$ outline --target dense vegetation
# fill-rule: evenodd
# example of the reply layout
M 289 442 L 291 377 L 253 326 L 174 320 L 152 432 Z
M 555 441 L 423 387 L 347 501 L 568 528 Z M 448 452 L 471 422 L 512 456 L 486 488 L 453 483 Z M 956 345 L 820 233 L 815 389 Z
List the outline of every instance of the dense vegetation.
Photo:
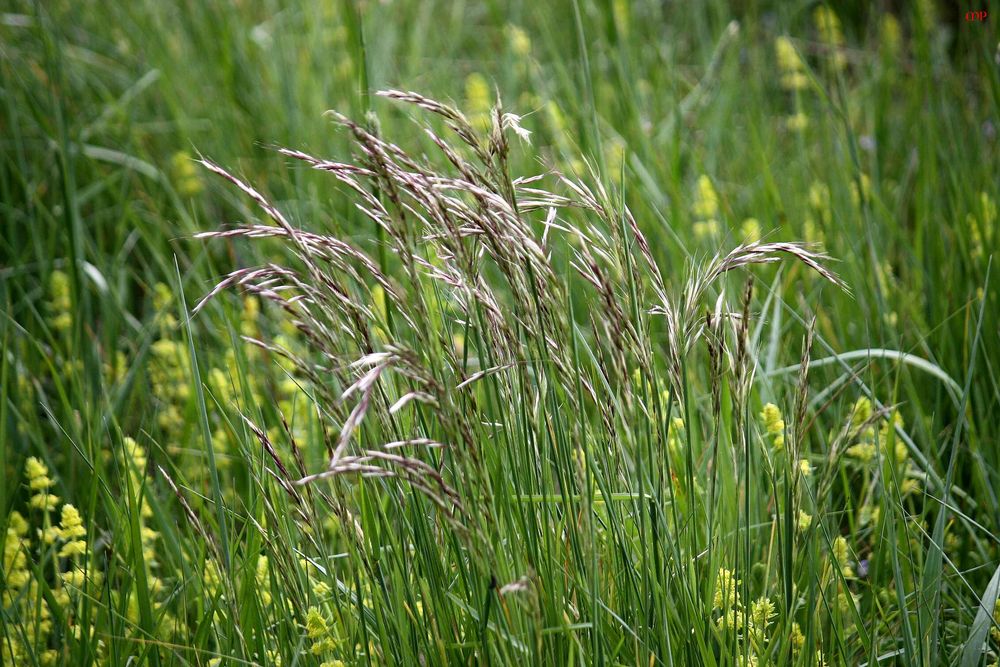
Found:
M 1000 653 L 1000 469 L 998 283 L 990 262 L 998 242 L 1000 65 L 995 16 L 979 22 L 933 2 L 861 4 L 623 2 L 134 2 L 93 4 L 9 1 L 0 14 L 0 504 L 2 664 L 307 665 L 371 664 L 994 665 Z

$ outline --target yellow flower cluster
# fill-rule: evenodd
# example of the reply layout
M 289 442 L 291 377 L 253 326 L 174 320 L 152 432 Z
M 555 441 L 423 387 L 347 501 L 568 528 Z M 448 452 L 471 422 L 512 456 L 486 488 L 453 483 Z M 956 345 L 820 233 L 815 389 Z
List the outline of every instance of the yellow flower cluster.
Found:
M 6 578 L 7 589 L 4 593 L 4 605 L 10 604 L 12 594 L 24 587 L 32 577 L 27 565 L 27 550 L 30 545 L 27 539 L 28 525 L 23 516 L 18 511 L 13 511 L 8 518 L 8 524 L 3 549 L 3 568 Z
M 466 76 L 465 85 L 466 107 L 471 115 L 470 122 L 477 128 L 483 131 L 488 130 L 492 125 L 490 114 L 492 106 L 492 96 L 489 83 L 485 76 L 477 71 Z
M 717 219 L 720 211 L 718 194 L 710 178 L 704 174 L 699 177 L 694 200 L 691 209 L 692 214 L 695 219 L 693 230 L 695 237 L 699 239 L 708 239 L 717 237 L 719 233 L 719 223 Z
M 787 36 L 778 36 L 774 42 L 774 46 L 776 57 L 781 75 L 780 83 L 787 90 L 802 90 L 808 86 L 808 78 L 806 74 L 806 66 L 792 42 Z
M 58 496 L 49 493 L 49 489 L 55 484 L 48 475 L 48 469 L 37 457 L 28 457 L 25 471 L 28 478 L 29 488 L 34 492 L 29 501 L 30 507 L 41 510 L 46 513 L 53 511 L 59 502 Z
M 508 24 L 505 29 L 507 36 L 508 42 L 513 53 L 519 57 L 525 58 L 530 55 L 532 46 L 531 41 L 526 32 L 519 26 L 512 24 Z
M 839 18 L 833 10 L 825 5 L 819 5 L 814 11 L 813 17 L 815 25 L 820 36 L 821 41 L 831 48 L 830 61 L 832 67 L 838 70 L 843 69 L 847 62 L 843 47 L 845 42 Z
M 150 379 L 155 394 L 164 402 L 157 419 L 159 425 L 167 434 L 176 435 L 185 427 L 181 409 L 189 394 L 188 378 L 189 374 L 187 369 L 188 357 L 187 349 L 176 341 L 164 338 L 157 341 L 151 346 L 152 360 L 149 370 Z
M 63 271 L 55 270 L 50 274 L 49 282 L 50 299 L 49 308 L 52 327 L 58 331 L 64 331 L 69 329 L 73 324 L 71 294 L 69 277 Z
M 738 591 L 741 581 L 737 579 L 730 569 L 720 568 L 717 578 L 713 601 L 713 608 L 721 613 L 717 620 L 718 627 L 722 630 L 744 631 L 743 638 L 746 643 L 741 648 L 747 651 L 759 651 L 768 641 L 768 629 L 777 614 L 776 605 L 766 596 L 761 596 L 746 606 L 741 603 Z M 746 656 L 750 664 L 755 664 L 757 659 L 756 655 L 751 654 Z
M 892 14 L 888 12 L 883 12 L 880 21 L 879 29 L 880 37 L 880 47 L 883 53 L 888 56 L 894 58 L 899 54 L 902 44 L 902 31 L 898 19 Z
M 780 410 L 774 403 L 766 403 L 760 415 L 765 429 L 768 435 L 772 437 L 772 442 L 776 451 L 782 451 L 785 443 L 784 434 L 785 424 Z
M 76 622 L 74 604 L 75 597 L 90 580 L 95 588 L 89 595 L 100 596 L 101 574 L 87 570 L 85 561 L 89 546 L 84 538 L 87 532 L 82 516 L 73 504 L 62 504 L 59 525 L 53 525 L 51 515 L 60 501 L 50 490 L 55 484 L 46 465 L 36 457 L 29 457 L 24 465 L 28 488 L 33 492 L 28 505 L 40 512 L 38 554 L 34 554 L 29 532 L 29 522 L 16 510 L 8 515 L 6 532 L 3 543 L 2 564 L 5 580 L 1 601 L 8 612 L 21 619 L 23 632 L 9 635 L 0 648 L 0 661 L 4 664 L 29 664 L 36 660 L 43 665 L 56 665 L 67 658 L 58 651 L 47 648 L 53 633 L 54 618 L 50 605 L 53 599 L 62 616 L 71 626 Z M 54 582 L 40 584 L 34 576 L 35 564 L 44 562 L 42 550 L 46 551 L 54 545 L 57 561 Z M 72 631 L 78 633 L 83 629 L 77 624 Z M 103 641 L 95 643 L 100 651 Z M 42 593 L 46 589 L 52 596 Z
M 760 241 L 762 234 L 760 222 L 755 218 L 749 217 L 742 222 L 740 230 L 743 238 L 742 239 L 744 243 L 750 243 Z
M 847 455 L 863 464 L 867 464 L 873 461 L 880 452 L 884 458 L 891 452 L 895 464 L 904 464 L 908 458 L 908 452 L 905 442 L 895 436 L 895 427 L 904 425 L 902 417 L 897 410 L 893 412 L 889 419 L 883 421 L 877 435 L 871 420 L 873 413 L 871 401 L 865 397 L 861 397 L 856 402 L 851 414 L 851 431 L 857 439 L 857 443 L 847 448 Z
M 198 194 L 203 190 L 203 186 L 198 169 L 191 155 L 186 152 L 182 151 L 174 154 L 171 160 L 171 173 L 174 186 L 179 194 L 185 197 L 192 197 Z
M 792 132 L 802 132 L 808 128 L 809 120 L 805 113 L 800 111 L 785 117 L 785 128 Z
M 794 653 L 797 653 L 801 651 L 805 644 L 805 636 L 798 622 L 792 622 L 791 629 L 789 634 L 790 638 L 790 642 Z
M 713 607 L 724 612 L 736 607 L 740 604 L 738 589 L 741 582 L 735 576 L 731 570 L 724 568 L 720 568 L 717 576 L 713 600 Z
M 58 555 L 62 557 L 72 557 L 86 554 L 86 540 L 79 539 L 86 535 L 86 530 L 83 526 L 81 517 L 77 509 L 72 504 L 66 504 L 62 507 L 59 531 L 59 538 L 66 541 Z
M 313 606 L 308 609 L 306 617 L 306 633 L 311 642 L 310 652 L 314 655 L 318 656 L 330 653 L 336 649 L 337 643 L 336 639 L 323 614 L 317 607 Z
M 854 577 L 854 571 L 849 562 L 850 550 L 846 539 L 842 536 L 838 536 L 833 540 L 832 551 L 834 565 L 840 569 L 842 574 L 846 578 Z

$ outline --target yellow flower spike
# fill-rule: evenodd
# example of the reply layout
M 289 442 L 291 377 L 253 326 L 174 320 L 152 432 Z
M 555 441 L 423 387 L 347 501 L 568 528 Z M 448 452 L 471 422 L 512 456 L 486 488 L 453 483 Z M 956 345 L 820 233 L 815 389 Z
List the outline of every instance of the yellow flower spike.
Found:
M 51 494 L 40 493 L 31 497 L 29 501 L 29 506 L 33 508 L 45 511 L 53 511 L 58 505 L 60 501 L 58 496 Z
M 870 419 L 873 413 L 872 404 L 870 400 L 866 397 L 860 397 L 855 403 L 851 416 L 851 423 L 856 428 L 860 427 L 863 423 Z
M 811 465 L 808 460 L 803 458 L 799 460 L 798 464 L 798 468 L 801 475 L 805 477 L 809 477 L 812 475 L 813 469 Z
M 36 491 L 45 490 L 52 487 L 54 483 L 49 477 L 48 467 L 37 458 L 32 456 L 27 459 L 25 465 L 25 472 L 29 482 L 29 488 Z
M 724 568 L 720 568 L 718 574 L 716 582 L 713 603 L 714 608 L 725 612 L 736 607 L 739 603 L 738 588 L 741 582 L 736 578 L 731 570 Z
M 810 186 L 808 195 L 810 206 L 818 212 L 825 214 L 829 212 L 831 197 L 829 188 L 825 183 L 818 181 L 814 181 Z
M 311 639 L 315 640 L 323 637 L 327 634 L 328 630 L 326 619 L 317 607 L 313 606 L 307 610 L 306 621 L 306 626 L 307 636 Z
M 84 528 L 81 517 L 77 509 L 72 504 L 64 504 L 61 511 L 61 518 L 59 532 L 59 537 L 64 540 L 72 540 L 86 535 L 86 528 Z
M 63 583 L 70 587 L 77 589 L 82 589 L 84 585 L 86 578 L 84 571 L 78 568 L 60 574 Z
M 12 531 L 16 537 L 24 537 L 28 531 L 28 523 L 20 513 L 15 510 L 10 513 L 8 517 L 8 531 Z
M 60 551 L 58 555 L 61 557 L 72 557 L 86 554 L 86 542 L 83 540 L 74 540 L 66 543 Z
M 624 161 L 627 151 L 627 146 L 621 138 L 614 136 L 604 144 L 604 159 L 608 175 L 616 182 L 620 182 Z
M 811 527 L 813 516 L 800 509 L 797 516 L 796 525 L 799 532 L 806 532 Z
M 781 451 L 784 446 L 784 432 L 785 426 L 780 409 L 774 403 L 766 403 L 760 415 L 760 417 L 764 424 L 765 429 L 768 435 L 772 437 L 772 441 L 776 450 Z
M 761 597 L 753 602 L 751 606 L 751 620 L 756 629 L 760 631 L 764 631 L 776 615 L 776 608 L 773 602 L 767 597 Z
M 472 124 L 482 130 L 488 130 L 492 123 L 489 112 L 492 106 L 492 99 L 489 83 L 484 75 L 476 71 L 467 76 L 465 83 L 466 102 L 472 116 L 471 120 Z
M 804 113 L 800 112 L 799 113 L 793 114 L 785 118 L 785 126 L 788 131 L 793 132 L 802 132 L 807 128 L 809 123 L 808 118 Z
M 268 577 L 269 567 L 269 561 L 268 557 L 261 554 L 258 558 L 255 570 L 255 580 L 260 592 L 261 600 L 264 606 L 271 605 L 272 597 L 268 587 L 269 575 Z
M 51 296 L 50 309 L 54 317 L 52 323 L 55 329 L 62 331 L 70 328 L 72 324 L 72 305 L 70 283 L 69 277 L 64 271 L 54 270 L 50 275 L 50 281 L 49 288 Z
M 171 159 L 171 166 L 172 176 L 176 190 L 181 196 L 192 197 L 200 193 L 203 189 L 198 169 L 192 157 L 183 150 L 174 154 Z
M 699 219 L 705 220 L 717 217 L 719 213 L 719 200 L 717 192 L 711 180 L 708 176 L 703 174 L 698 178 L 697 189 L 694 203 L 692 206 L 692 212 L 695 217 Z
M 750 217 L 744 220 L 741 225 L 740 231 L 743 237 L 743 242 L 758 242 L 761 238 L 761 227 L 759 222 L 756 218 Z
M 506 31 L 509 44 L 513 53 L 518 56 L 524 58 L 530 55 L 531 49 L 531 41 L 526 32 L 519 26 L 509 23 L 506 27 Z
M 249 336 L 257 336 L 257 321 L 260 314 L 260 301 L 258 297 L 252 295 L 244 298 L 243 302 L 244 306 L 242 317 L 242 325 L 241 329 L 243 334 Z
M 825 5 L 820 5 L 815 10 L 813 16 L 816 27 L 822 41 L 834 48 L 831 53 L 830 58 L 831 65 L 836 69 L 842 69 L 846 64 L 846 57 L 841 48 L 845 42 L 839 19 L 834 11 Z
M 123 438 L 123 445 L 126 457 L 130 461 L 135 465 L 136 469 L 141 472 L 145 471 L 147 463 L 146 453 L 144 448 L 136 442 L 133 438 L 127 436 Z
M 849 457 L 856 459 L 862 463 L 869 463 L 875 458 L 876 450 L 874 443 L 858 443 L 847 448 L 846 453 Z
M 891 57 L 895 58 L 900 53 L 902 42 L 902 31 L 898 19 L 890 13 L 886 12 L 881 15 L 879 28 L 880 38 L 880 46 L 884 53 Z
M 781 73 L 780 85 L 787 90 L 802 90 L 808 86 L 808 78 L 805 73 L 806 67 L 804 62 L 795 48 L 791 40 L 786 36 L 778 36 L 774 42 L 774 47 L 779 69 Z
M 793 651 L 798 652 L 805 646 L 805 637 L 800 626 L 797 622 L 793 622 L 791 628 L 789 635 L 791 646 L 792 644 Z
M 848 561 L 849 553 L 849 547 L 845 537 L 839 536 L 835 538 L 832 547 L 832 554 L 838 564 L 842 565 Z
M 205 589 L 209 594 L 214 596 L 220 589 L 222 581 L 221 573 L 217 561 L 210 559 L 205 561 L 205 566 L 203 572 L 203 584 Z

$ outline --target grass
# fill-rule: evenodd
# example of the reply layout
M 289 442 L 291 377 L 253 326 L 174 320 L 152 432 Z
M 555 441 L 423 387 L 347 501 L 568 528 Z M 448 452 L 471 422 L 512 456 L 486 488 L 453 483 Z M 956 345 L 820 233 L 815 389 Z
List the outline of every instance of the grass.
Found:
M 0 14 L 0 342 L 0 525 L 4 530 L 1 654 L 5 664 L 494 664 L 919 665 L 996 663 L 1000 532 L 996 250 L 998 193 L 996 26 L 923 1 L 903 10 L 807 3 L 518 3 L 110 3 L 82 14 L 71 2 L 14 2 Z

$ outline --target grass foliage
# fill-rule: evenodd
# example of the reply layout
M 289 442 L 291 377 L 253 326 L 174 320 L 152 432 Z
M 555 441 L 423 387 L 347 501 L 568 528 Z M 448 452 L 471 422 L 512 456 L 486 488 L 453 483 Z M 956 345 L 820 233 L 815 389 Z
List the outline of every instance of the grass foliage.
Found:
M 0 14 L 0 488 L 3 664 L 299 665 L 382 664 L 867 665 L 995 664 L 1000 653 L 1000 498 L 997 280 L 990 264 L 1000 233 L 996 17 L 980 23 L 925 0 L 900 9 L 812 3 L 522 2 L 107 3 L 83 13 L 72 2 L 14 2 Z

